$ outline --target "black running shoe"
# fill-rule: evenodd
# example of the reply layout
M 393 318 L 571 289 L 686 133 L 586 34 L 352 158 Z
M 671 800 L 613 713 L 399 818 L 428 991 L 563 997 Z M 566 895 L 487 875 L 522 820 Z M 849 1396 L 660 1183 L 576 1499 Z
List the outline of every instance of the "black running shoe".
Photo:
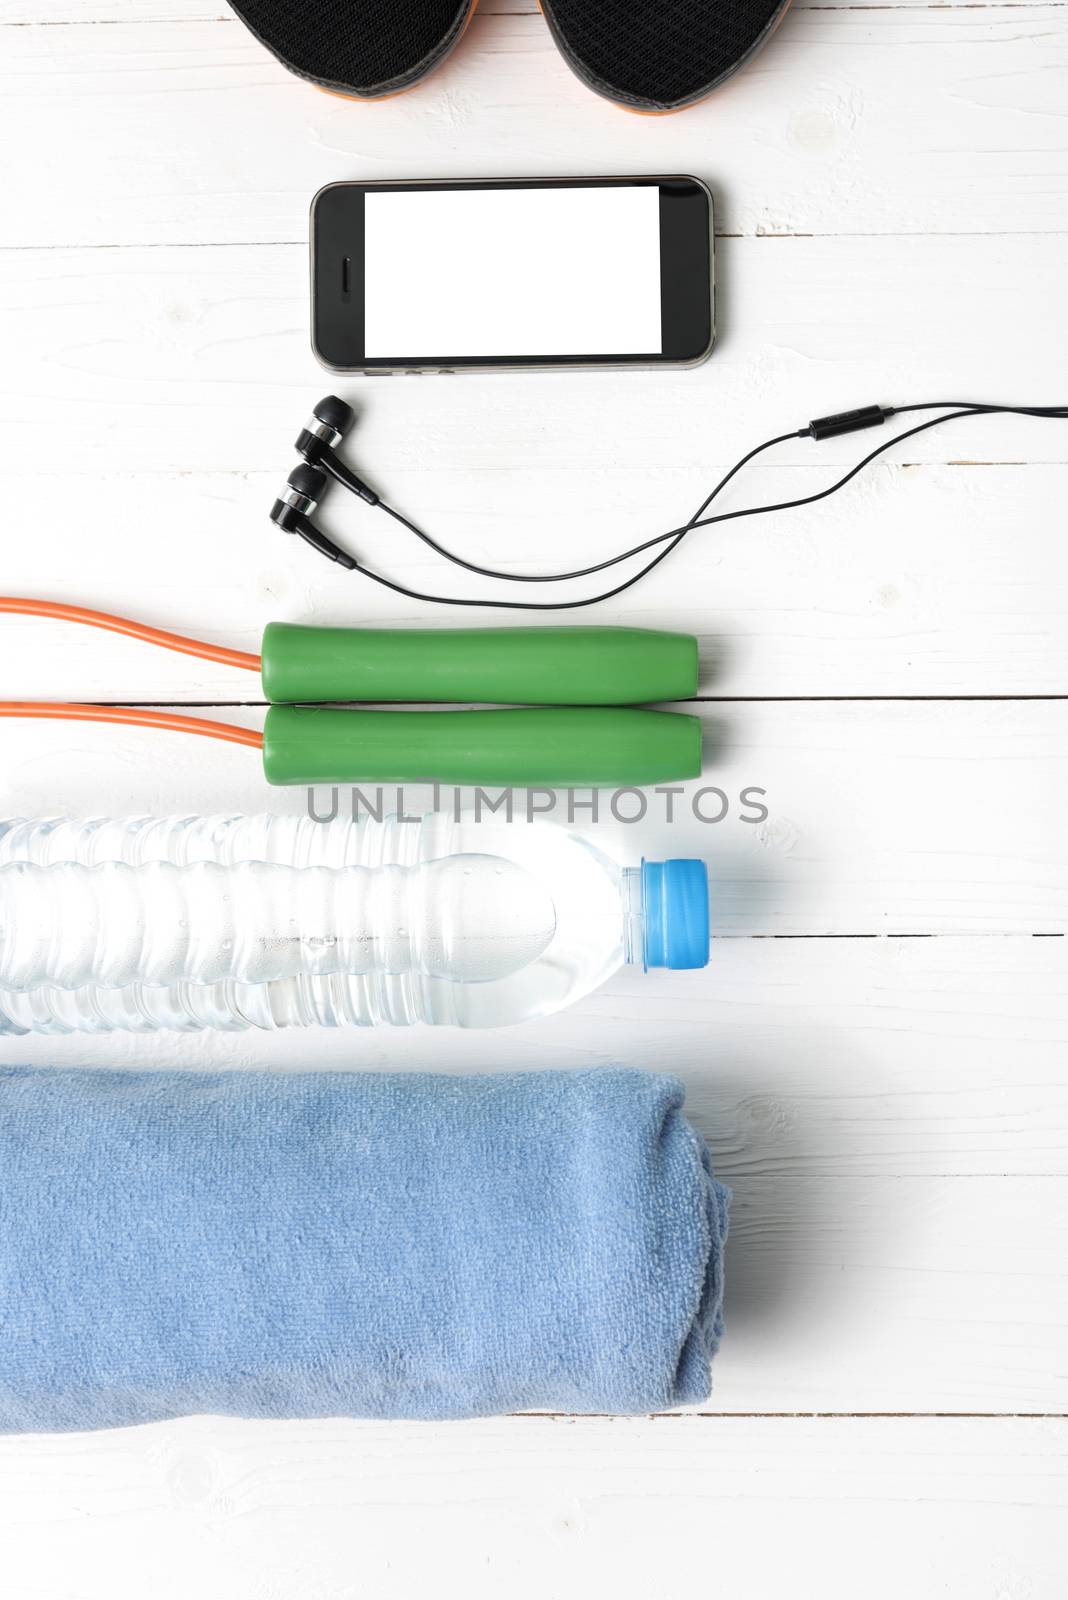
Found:
M 625 108 L 640 112 L 658 113 L 680 109 L 697 102 L 747 62 L 771 34 L 788 7 L 790 0 L 539 0 L 555 40 L 570 67 L 588 87 Z
M 264 45 L 292 72 L 323 88 L 352 97 L 370 99 L 386 97 L 411 87 L 440 65 L 463 34 L 478 0 L 353 0 L 232 0 L 234 11 Z

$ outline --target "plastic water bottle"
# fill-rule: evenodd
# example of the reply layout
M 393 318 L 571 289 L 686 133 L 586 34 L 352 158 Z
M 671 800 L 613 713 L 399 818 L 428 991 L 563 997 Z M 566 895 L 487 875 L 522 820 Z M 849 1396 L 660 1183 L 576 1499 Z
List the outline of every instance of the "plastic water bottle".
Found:
M 709 951 L 708 881 L 703 862 L 680 859 L 622 867 L 578 835 L 545 821 L 481 821 L 432 813 L 420 818 L 318 822 L 308 817 L 252 816 L 16 821 L 0 822 L 0 1033 L 361 1025 L 426 1023 L 491 1028 L 552 1013 L 591 991 L 625 963 L 672 968 L 703 967 Z

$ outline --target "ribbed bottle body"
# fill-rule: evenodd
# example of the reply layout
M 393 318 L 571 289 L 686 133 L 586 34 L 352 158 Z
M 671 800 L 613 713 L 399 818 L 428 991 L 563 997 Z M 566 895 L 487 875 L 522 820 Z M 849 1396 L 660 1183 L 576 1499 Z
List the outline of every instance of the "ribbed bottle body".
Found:
M 624 960 L 629 914 L 625 876 L 615 864 L 576 836 L 550 824 L 480 822 L 433 813 L 421 818 L 318 822 L 308 817 L 251 816 L 18 821 L 0 822 L 0 1032 L 143 1031 L 437 1023 L 495 1027 L 558 1009 L 600 982 Z

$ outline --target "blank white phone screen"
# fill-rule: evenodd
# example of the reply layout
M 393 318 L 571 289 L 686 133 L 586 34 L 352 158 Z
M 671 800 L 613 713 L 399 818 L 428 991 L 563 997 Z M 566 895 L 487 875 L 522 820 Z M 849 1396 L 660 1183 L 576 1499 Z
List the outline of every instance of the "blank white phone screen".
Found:
M 659 189 L 653 185 L 548 189 L 368 191 L 365 198 L 365 352 L 368 357 L 414 359 L 461 357 L 644 355 L 661 353 Z

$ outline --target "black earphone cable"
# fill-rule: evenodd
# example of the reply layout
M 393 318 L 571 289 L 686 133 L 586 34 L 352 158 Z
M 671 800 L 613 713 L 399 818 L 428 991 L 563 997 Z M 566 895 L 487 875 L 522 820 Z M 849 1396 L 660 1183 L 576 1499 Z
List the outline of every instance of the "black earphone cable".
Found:
M 883 421 L 892 416 L 931 410 L 946 412 L 900 432 L 880 444 L 833 484 L 812 494 L 783 501 L 747 507 L 706 517 L 705 511 L 740 470 L 759 454 L 790 439 L 808 436 L 819 437 L 816 424 L 774 437 L 751 449 L 722 478 L 686 524 L 655 536 L 599 563 L 565 573 L 520 575 L 474 564 L 448 550 L 401 513 L 380 500 L 378 506 L 450 562 L 482 576 L 509 582 L 549 582 L 568 581 L 607 569 L 660 544 L 665 546 L 648 562 L 621 583 L 595 595 L 579 599 L 544 602 L 447 596 L 415 590 L 358 564 L 354 570 L 373 581 L 405 597 L 431 603 L 486 608 L 528 610 L 560 610 L 579 609 L 606 601 L 633 587 L 670 555 L 691 531 L 722 522 L 815 504 L 837 492 L 880 456 L 899 443 L 950 420 L 973 415 L 1016 414 L 1048 419 L 1068 419 L 1068 406 L 1031 407 L 970 402 L 927 402 L 898 407 L 881 407 Z
M 383 501 L 378 501 L 378 507 L 401 524 L 423 542 L 452 563 L 481 576 L 509 582 L 530 583 L 546 583 L 566 581 L 590 575 L 618 564 L 641 552 L 655 543 L 672 539 L 695 524 L 697 519 L 742 468 L 758 455 L 779 444 L 804 435 L 805 430 L 796 430 L 770 439 L 753 448 L 729 469 L 706 498 L 685 528 L 671 530 L 633 548 L 586 567 L 560 573 L 538 574 L 518 574 L 477 564 L 466 559 L 449 550 L 404 515 Z

